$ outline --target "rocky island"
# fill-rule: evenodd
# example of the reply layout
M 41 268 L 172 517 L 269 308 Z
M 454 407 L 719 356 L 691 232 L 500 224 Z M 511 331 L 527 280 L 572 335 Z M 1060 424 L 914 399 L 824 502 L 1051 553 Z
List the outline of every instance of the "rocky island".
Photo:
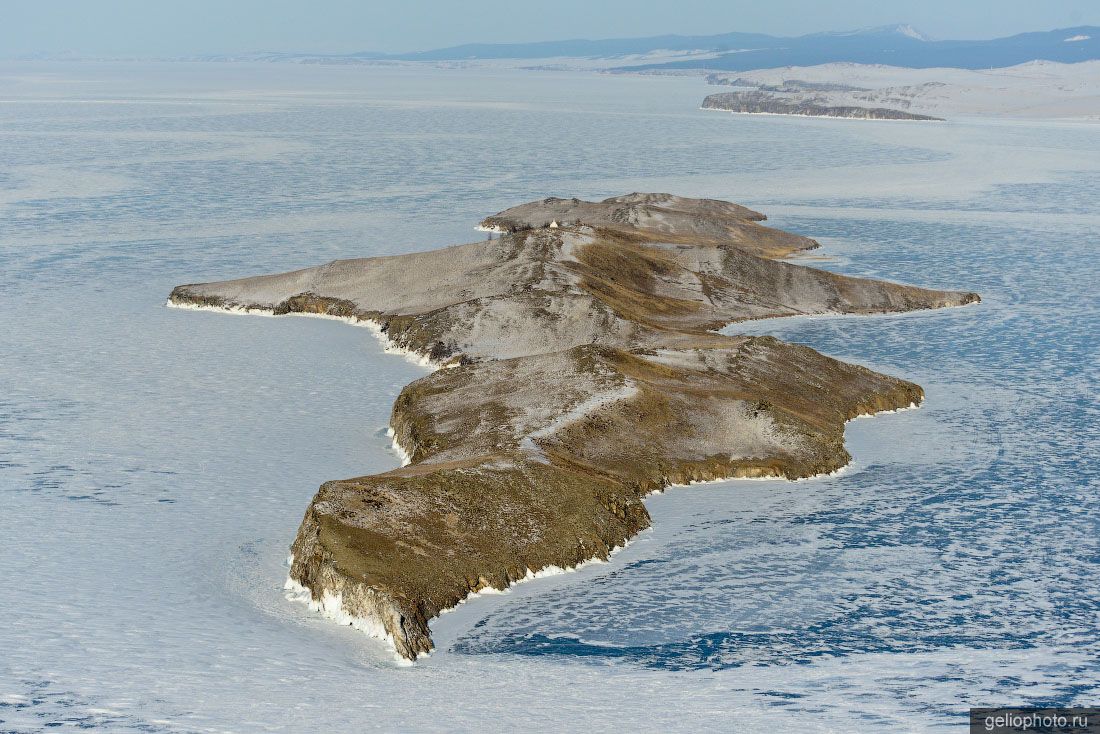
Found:
M 541 572 L 605 557 L 651 523 L 642 498 L 669 485 L 737 477 L 806 477 L 838 470 L 850 460 L 843 441 L 844 423 L 853 417 L 919 404 L 923 391 L 915 384 L 767 337 L 725 336 L 715 330 L 741 320 L 801 314 L 898 312 L 975 303 L 979 296 L 843 276 L 777 259 L 818 245 L 813 240 L 763 226 L 764 215 L 729 202 L 658 194 L 633 194 L 597 202 L 552 198 L 508 209 L 480 223 L 500 238 L 421 253 L 341 261 L 288 273 L 181 286 L 172 291 L 169 305 L 280 314 L 301 313 L 336 317 L 374 327 L 394 348 L 429 359 L 439 369 L 405 387 L 392 410 L 391 429 L 409 463 L 389 472 L 324 483 L 312 499 L 293 543 L 290 581 L 329 614 L 388 640 L 405 659 L 431 651 L 430 620 L 481 589 L 500 589 Z
M 752 114 L 772 114 L 878 120 L 905 120 L 944 121 L 940 118 L 883 107 L 866 107 L 854 105 L 834 104 L 825 95 L 780 87 L 772 90 L 761 89 L 713 94 L 707 96 L 702 103 L 703 109 Z

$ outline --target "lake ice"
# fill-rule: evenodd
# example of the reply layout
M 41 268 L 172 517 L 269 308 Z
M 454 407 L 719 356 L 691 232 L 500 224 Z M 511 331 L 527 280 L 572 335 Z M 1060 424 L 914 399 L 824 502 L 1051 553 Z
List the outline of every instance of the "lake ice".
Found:
M 936 125 L 715 115 L 696 109 L 707 88 L 698 79 L 281 65 L 0 64 L 0 531 L 0 611 L 0 729 L 29 732 L 55 725 L 125 731 L 450 730 L 489 726 L 700 729 L 837 728 L 899 724 L 912 731 L 958 728 L 968 705 L 1093 704 L 1100 689 L 1100 402 L 1100 267 L 1100 128 L 1089 124 L 956 121 Z M 725 198 L 766 212 L 774 225 L 820 239 L 811 264 L 848 273 L 981 292 L 981 306 L 893 317 L 789 319 L 750 323 L 731 330 L 772 334 L 921 383 L 929 395 L 921 409 L 851 422 L 846 433 L 855 462 L 841 475 L 804 482 L 733 482 L 674 489 L 647 500 L 655 525 L 606 563 L 472 600 L 434 623 L 439 652 L 411 667 L 398 667 L 382 643 L 322 618 L 284 596 L 285 553 L 319 482 L 399 466 L 385 430 L 392 401 L 424 369 L 383 351 L 369 331 L 317 319 L 248 317 L 165 309 L 173 285 L 314 265 L 334 258 L 407 252 L 480 238 L 472 228 L 485 214 L 546 195 L 601 197 L 637 190 Z

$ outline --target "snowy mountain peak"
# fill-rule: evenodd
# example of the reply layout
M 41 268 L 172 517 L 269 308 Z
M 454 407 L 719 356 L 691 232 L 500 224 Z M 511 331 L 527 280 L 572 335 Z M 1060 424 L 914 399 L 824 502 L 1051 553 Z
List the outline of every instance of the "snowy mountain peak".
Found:
M 932 40 L 930 37 L 920 31 L 910 24 L 899 24 L 892 30 L 896 33 L 921 41 L 928 41 Z
M 856 30 L 827 32 L 811 34 L 812 37 L 830 36 L 834 37 L 849 36 L 867 36 L 900 35 L 924 42 L 933 40 L 909 24 L 898 24 L 861 28 Z

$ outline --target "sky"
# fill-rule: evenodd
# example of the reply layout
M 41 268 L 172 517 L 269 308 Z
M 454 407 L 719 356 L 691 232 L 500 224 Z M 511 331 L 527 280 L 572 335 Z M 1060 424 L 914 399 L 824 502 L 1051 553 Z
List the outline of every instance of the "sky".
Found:
M 39 53 L 72 53 L 113 56 L 163 56 L 260 51 L 296 51 L 322 53 L 415 51 L 473 42 L 511 42 L 681 34 L 710 34 L 733 31 L 792 35 L 908 22 L 935 38 L 986 38 L 1079 25 L 1100 25 L 1100 2 L 1093 0 L 820 0 L 515 0 L 81 0 L 0 0 L 0 58 Z

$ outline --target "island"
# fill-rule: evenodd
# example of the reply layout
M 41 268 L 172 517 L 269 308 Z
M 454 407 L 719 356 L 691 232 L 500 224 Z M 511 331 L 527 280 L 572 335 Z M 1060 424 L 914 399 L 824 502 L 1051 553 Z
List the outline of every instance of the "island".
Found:
M 549 197 L 483 219 L 487 240 L 427 252 L 339 261 L 287 273 L 175 287 L 169 306 L 277 314 L 312 314 L 370 326 L 392 349 L 425 359 L 438 369 L 404 387 L 393 408 L 390 424 L 395 445 L 407 455 L 407 465 L 383 473 L 323 483 L 310 503 L 292 545 L 288 583 L 327 615 L 389 641 L 399 656 L 412 660 L 433 650 L 429 621 L 473 594 L 603 558 L 651 523 L 643 498 L 673 485 L 742 477 L 805 478 L 837 471 L 851 460 L 844 446 L 844 423 L 854 417 L 915 406 L 924 398 L 920 386 L 769 337 L 722 335 L 717 329 L 738 321 L 791 315 L 892 313 L 978 303 L 977 293 L 928 289 L 831 273 L 783 259 L 818 246 L 814 240 L 764 226 L 764 215 L 727 201 L 637 193 L 596 202 Z
M 833 104 L 825 94 L 814 91 L 807 92 L 801 87 L 788 87 L 784 86 L 713 94 L 706 96 L 702 104 L 702 109 L 727 111 L 736 113 L 789 115 L 877 120 L 899 120 L 944 121 L 940 118 L 883 107 L 867 107 L 848 104 Z

